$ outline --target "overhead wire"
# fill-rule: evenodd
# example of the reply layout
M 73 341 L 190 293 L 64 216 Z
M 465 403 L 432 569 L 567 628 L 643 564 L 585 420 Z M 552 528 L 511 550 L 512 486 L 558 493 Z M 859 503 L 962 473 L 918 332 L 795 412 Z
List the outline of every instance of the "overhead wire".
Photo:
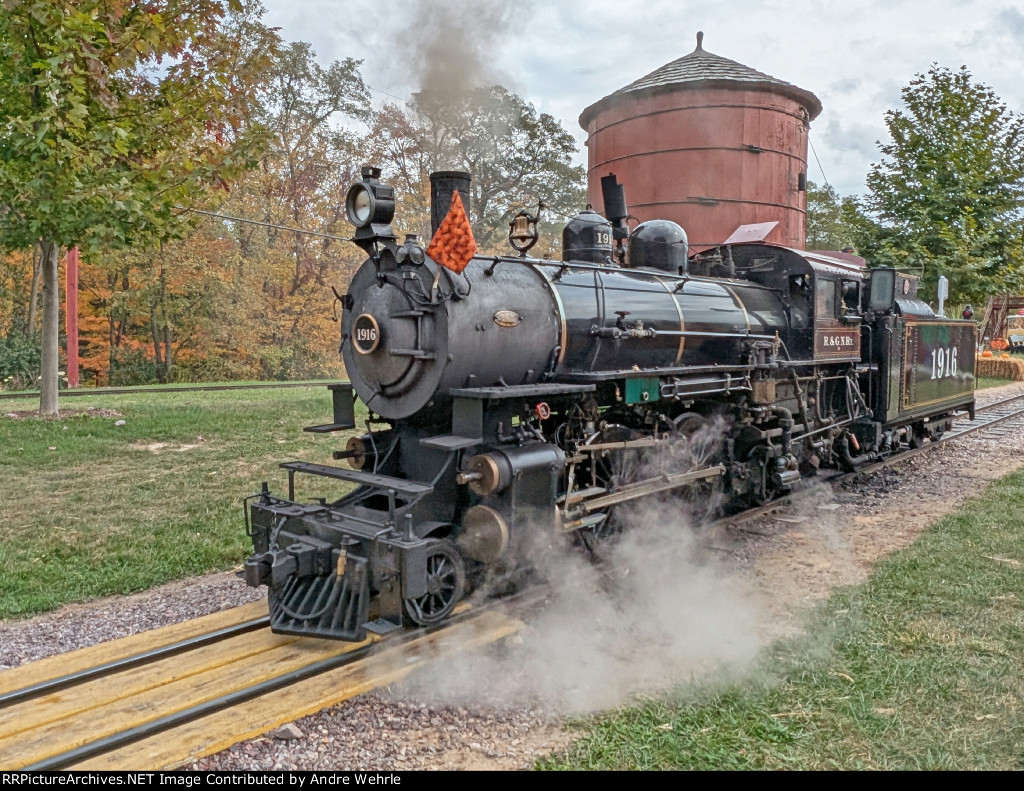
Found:
M 371 91 L 388 96 L 397 100 L 404 103 L 408 101 L 408 99 L 404 99 L 400 97 L 386 91 L 381 90 L 372 86 L 367 85 L 366 87 Z
M 808 136 L 808 142 L 820 171 L 825 184 L 829 189 L 834 191 L 824 171 L 810 136 Z
M 237 217 L 219 213 L 196 209 L 184 209 L 184 207 L 178 207 L 184 210 L 198 214 L 241 223 L 249 224 L 281 230 L 347 242 L 352 241 L 352 237 L 342 237 L 336 235 L 296 228 L 294 227 Z

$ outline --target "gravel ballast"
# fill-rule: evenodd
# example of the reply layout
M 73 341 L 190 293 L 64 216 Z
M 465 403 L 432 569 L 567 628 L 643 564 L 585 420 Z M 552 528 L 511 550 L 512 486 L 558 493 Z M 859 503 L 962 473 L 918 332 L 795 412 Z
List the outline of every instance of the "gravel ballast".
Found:
M 367 694 L 296 721 L 297 732 L 267 734 L 186 766 L 195 769 L 325 769 L 380 770 L 529 768 L 538 756 L 565 748 L 573 736 L 561 726 L 565 715 L 560 685 L 586 684 L 598 679 L 603 686 L 637 668 L 638 654 L 614 656 L 638 634 L 650 645 L 650 634 L 634 623 L 635 635 L 604 632 L 603 613 L 576 612 L 584 631 L 602 635 L 589 652 L 567 657 L 564 646 L 586 640 L 586 633 L 546 634 L 549 642 L 529 657 L 537 664 L 511 668 L 508 659 L 527 649 L 513 645 L 454 660 L 446 670 L 431 669 L 393 688 Z M 728 590 L 703 589 L 733 596 L 738 588 L 746 592 L 725 619 L 738 630 L 756 622 L 760 642 L 795 627 L 799 611 L 835 586 L 863 581 L 876 559 L 913 541 L 927 526 L 995 479 L 1024 465 L 1024 426 L 1016 425 L 999 434 L 985 431 L 866 477 L 833 493 L 824 491 L 781 512 L 711 538 L 714 570 L 723 569 Z M 251 602 L 264 594 L 249 588 L 231 572 L 167 584 L 146 592 L 62 607 L 53 613 L 0 624 L 0 669 Z M 486 684 L 465 685 L 440 698 L 431 692 L 432 680 L 446 675 L 483 678 Z M 1024 382 L 978 392 L 978 406 L 1024 392 Z M 679 660 L 678 644 L 650 648 Z M 502 691 L 499 700 L 483 691 L 489 688 Z M 547 614 L 537 613 L 541 626 Z

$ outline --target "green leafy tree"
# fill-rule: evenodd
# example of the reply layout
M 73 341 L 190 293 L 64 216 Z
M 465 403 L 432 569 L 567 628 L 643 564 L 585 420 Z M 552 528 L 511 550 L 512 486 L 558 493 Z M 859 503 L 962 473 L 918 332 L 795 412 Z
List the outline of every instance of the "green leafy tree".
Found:
M 814 250 L 840 250 L 848 246 L 854 246 L 855 232 L 851 226 L 848 212 L 844 211 L 844 201 L 850 199 L 841 199 L 833 187 L 826 183 L 822 188 L 808 180 L 806 196 L 806 248 Z
M 916 76 L 902 92 L 903 108 L 886 112 L 885 119 L 891 142 L 879 145 L 884 160 L 872 166 L 867 178 L 869 190 L 865 205 L 876 224 L 873 242 L 876 262 L 923 268 L 923 284 L 932 295 L 939 275 L 949 277 L 951 291 L 961 299 L 979 302 L 994 291 L 1019 290 L 1024 284 L 1021 238 L 1024 197 L 1024 118 L 1011 112 L 989 87 L 974 82 L 966 66 L 957 71 L 933 65 L 926 74 Z
M 845 231 L 844 235 L 857 254 L 865 258 L 871 267 L 884 266 L 902 268 L 910 272 L 920 272 L 920 265 L 910 260 L 898 247 L 900 232 L 892 226 L 885 225 L 878 221 L 866 207 L 864 196 L 848 196 L 841 199 L 839 206 L 839 223 Z
M 152 243 L 180 235 L 187 223 L 181 208 L 208 200 L 212 191 L 221 190 L 254 162 L 261 135 L 249 116 L 252 100 L 278 37 L 259 22 L 262 9 L 256 0 L 4 0 L 0 23 L 0 243 L 8 249 L 26 249 L 39 242 L 42 250 L 43 312 L 41 414 L 57 413 L 58 313 L 57 261 L 61 247 L 126 247 Z

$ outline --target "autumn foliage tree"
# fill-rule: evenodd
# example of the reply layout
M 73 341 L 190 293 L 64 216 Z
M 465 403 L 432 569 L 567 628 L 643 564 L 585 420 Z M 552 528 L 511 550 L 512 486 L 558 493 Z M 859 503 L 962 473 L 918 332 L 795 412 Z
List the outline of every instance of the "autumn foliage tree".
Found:
M 237 352 L 251 367 L 252 375 L 262 378 L 308 378 L 338 373 L 337 324 L 331 321 L 332 285 L 341 285 L 362 259 L 358 249 L 344 241 L 352 234 L 344 215 L 345 193 L 357 176 L 366 155 L 356 128 L 370 116 L 370 96 L 359 72 L 359 61 L 348 58 L 321 66 L 309 44 L 297 41 L 284 46 L 266 72 L 267 83 L 260 94 L 258 117 L 270 136 L 258 165 L 235 190 L 223 211 L 267 224 L 262 226 L 240 223 L 231 228 L 239 244 L 238 282 L 246 302 L 257 310 L 247 339 Z M 310 233 L 298 233 L 287 228 L 300 229 Z
M 252 101 L 277 38 L 259 23 L 259 5 L 245 0 L 5 0 L 0 18 L 0 136 L 0 242 L 8 249 L 31 248 L 38 242 L 42 249 L 43 311 L 41 415 L 57 412 L 58 326 L 58 258 L 61 247 L 78 245 L 91 250 L 157 243 L 183 234 L 185 225 L 182 208 L 205 202 L 253 164 L 261 136 L 249 120 Z M 257 38 L 261 46 L 243 46 Z
M 505 88 L 495 85 L 460 91 L 419 91 L 405 107 L 387 105 L 376 115 L 368 143 L 377 160 L 397 182 L 404 209 L 421 220 L 418 226 L 409 229 L 426 235 L 429 227 L 429 172 L 437 170 L 463 170 L 471 173 L 471 218 L 474 237 L 483 252 L 507 252 L 508 221 L 522 207 L 534 211 L 541 200 L 549 207 L 548 220 L 560 220 L 544 228 L 547 238 L 557 238 L 561 219 L 585 207 L 585 171 L 572 161 L 578 147 L 573 137 L 550 114 L 538 113 L 532 105 Z
M 262 23 L 259 0 L 58 0 L 9 3 L 0 26 L 0 126 L 0 244 L 13 252 L 0 265 L 0 310 L 10 303 L 12 321 L 0 321 L 0 342 L 10 331 L 27 337 L 15 342 L 21 371 L 36 323 L 36 280 L 44 282 L 46 326 L 42 412 L 56 410 L 57 330 L 57 254 L 62 247 L 81 245 L 80 289 L 82 373 L 86 382 L 127 384 L 176 380 L 317 378 L 341 374 L 331 285 L 341 288 L 365 256 L 346 240 L 352 234 L 344 213 L 345 194 L 366 161 L 381 165 L 399 194 L 396 230 L 429 233 L 429 172 L 463 168 L 473 175 L 473 229 L 483 251 L 506 252 L 507 220 L 519 209 L 549 204 L 539 254 L 555 253 L 562 217 L 583 207 L 584 171 L 573 163 L 576 143 L 557 121 L 500 86 L 450 92 L 444 97 L 421 90 L 407 106 L 374 109 L 356 59 L 321 63 L 306 42 L 283 44 Z M 216 209 L 220 217 L 199 215 L 191 208 Z

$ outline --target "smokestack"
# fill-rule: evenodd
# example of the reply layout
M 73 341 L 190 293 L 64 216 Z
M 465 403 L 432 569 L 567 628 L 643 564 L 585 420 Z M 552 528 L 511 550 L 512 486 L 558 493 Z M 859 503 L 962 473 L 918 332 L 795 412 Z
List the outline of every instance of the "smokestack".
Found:
M 610 174 L 601 178 L 601 184 L 604 203 L 605 216 L 620 233 L 616 233 L 615 238 L 623 238 L 628 235 L 628 229 L 624 222 L 628 215 L 623 185 L 618 184 L 615 174 Z M 626 230 L 626 234 L 621 234 L 621 230 Z
M 623 185 L 618 184 L 616 177 L 614 173 L 601 177 L 601 185 L 604 203 L 605 216 L 612 224 L 612 229 L 616 247 L 615 256 L 622 266 L 625 262 L 626 254 L 625 241 L 629 236 L 629 230 L 627 222 L 628 212 Z
M 470 186 L 470 173 L 462 171 L 438 171 L 430 174 L 431 188 L 431 238 L 435 234 L 438 228 L 450 210 L 452 194 L 457 190 L 460 194 L 468 217 L 471 209 Z

